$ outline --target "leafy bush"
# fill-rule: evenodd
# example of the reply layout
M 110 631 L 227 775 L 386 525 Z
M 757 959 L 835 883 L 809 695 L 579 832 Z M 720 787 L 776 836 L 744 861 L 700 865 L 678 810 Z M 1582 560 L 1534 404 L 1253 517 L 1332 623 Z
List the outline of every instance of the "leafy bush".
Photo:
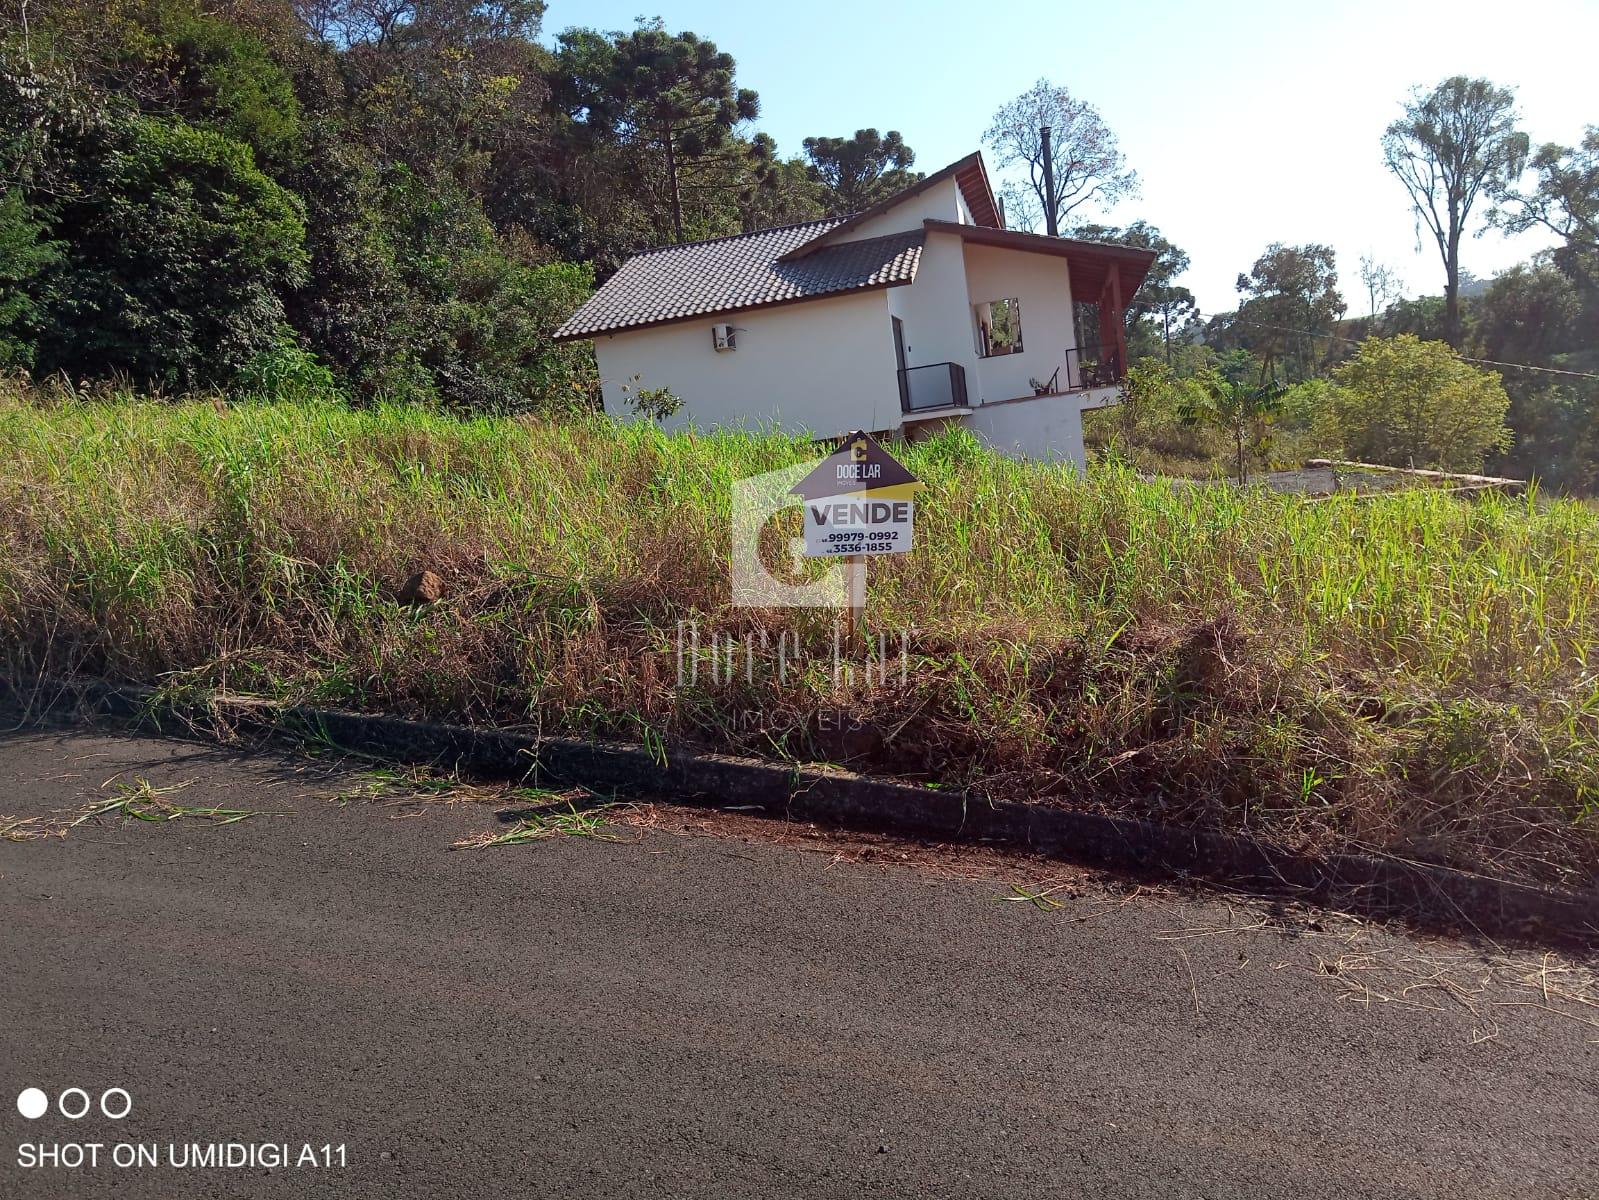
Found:
M 1329 415 L 1338 403 L 1337 385 L 1326 379 L 1318 378 L 1299 382 L 1286 388 L 1279 401 L 1278 419 L 1282 429 L 1309 433 L 1325 426 Z
M 171 106 L 190 123 L 214 130 L 249 146 L 261 164 L 276 171 L 298 160 L 301 146 L 301 107 L 288 74 L 273 59 L 264 43 L 240 24 L 206 12 L 197 0 L 161 0 L 138 44 L 142 70 L 168 86 Z
M 252 358 L 239 372 L 235 382 L 235 390 L 253 397 L 272 400 L 304 401 L 337 399 L 341 394 L 332 373 L 294 340 L 292 332 L 285 327 L 280 332 L 278 341 Z
M 258 171 L 249 148 L 218 133 L 140 115 L 109 117 L 79 138 L 55 147 L 75 191 L 51 216 L 48 235 L 62 244 L 63 256 L 42 282 L 44 317 L 36 358 L 41 371 L 82 371 L 87 362 L 99 374 L 121 373 L 157 385 L 186 388 L 226 383 L 259 352 L 272 346 L 285 316 L 279 294 L 303 278 L 306 266 L 302 212 L 298 199 Z
M 25 201 L 19 188 L 0 195 L 0 371 L 31 367 L 34 359 L 34 345 L 42 315 L 36 292 L 36 279 L 60 258 L 59 246 L 41 239 L 46 227 Z
M 1198 378 L 1180 376 L 1158 359 L 1146 358 L 1130 366 L 1118 406 L 1085 413 L 1085 442 L 1143 468 L 1184 474 L 1205 473 L 1226 454 L 1224 440 L 1216 430 L 1184 421 L 1181 414 L 1187 408 L 1204 400 L 1204 387 Z
M 675 414 L 681 409 L 683 401 L 666 386 L 647 388 L 642 386 L 642 376 L 635 373 L 630 381 L 621 385 L 620 390 L 634 411 L 645 418 L 659 422 Z
M 1460 471 L 1479 471 L 1488 452 L 1510 446 L 1510 432 L 1503 423 L 1510 402 L 1498 375 L 1464 362 L 1443 342 L 1423 342 L 1411 333 L 1389 338 L 1366 338 L 1353 358 L 1333 372 L 1340 389 L 1333 393 L 1332 420 L 1347 457 L 1397 466 Z

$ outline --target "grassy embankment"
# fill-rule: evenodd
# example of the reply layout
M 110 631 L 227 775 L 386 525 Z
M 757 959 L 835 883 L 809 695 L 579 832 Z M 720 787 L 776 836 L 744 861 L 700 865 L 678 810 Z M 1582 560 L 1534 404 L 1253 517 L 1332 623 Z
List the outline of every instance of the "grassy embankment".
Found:
M 810 458 L 809 447 L 781 437 L 675 436 L 599 423 L 452 419 L 416 410 L 42 400 L 0 394 L 0 635 L 13 676 L 44 670 L 294 697 L 370 710 L 588 734 L 822 761 L 948 783 L 982 778 L 993 793 L 1251 831 L 1304 847 L 1362 845 L 1518 877 L 1595 883 L 1599 872 L 1599 514 L 1575 504 L 1492 499 L 1469 503 L 1427 492 L 1316 503 L 1216 486 L 1174 488 L 1107 467 L 1088 477 L 993 459 L 959 437 L 910 448 L 907 461 L 929 483 L 913 554 L 875 565 L 868 619 L 873 629 L 912 630 L 909 680 L 841 688 L 827 667 L 833 627 L 827 612 L 735 610 L 727 605 L 727 510 L 732 479 Z M 794 630 L 818 663 L 780 679 L 769 653 L 725 682 L 678 683 L 674 634 L 680 619 L 741 638 Z M 445 578 L 442 601 L 414 609 L 393 600 L 396 583 L 425 565 Z

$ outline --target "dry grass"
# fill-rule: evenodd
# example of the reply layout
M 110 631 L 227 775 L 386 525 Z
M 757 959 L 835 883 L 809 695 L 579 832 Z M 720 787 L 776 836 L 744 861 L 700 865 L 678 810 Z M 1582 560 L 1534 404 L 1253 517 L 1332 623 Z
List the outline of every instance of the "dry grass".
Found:
M 1342 1000 L 1363 1006 L 1389 1006 L 1421 1012 L 1457 1012 L 1470 1021 L 1472 1043 L 1500 1039 L 1506 1017 L 1523 1013 L 1575 1022 L 1588 1028 L 1591 1042 L 1599 1043 L 1599 979 L 1590 963 L 1572 962 L 1550 952 L 1539 957 L 1501 952 L 1486 954 L 1467 947 L 1378 942 L 1371 938 L 1350 939 L 1345 947 L 1317 952 L 1311 971 L 1339 988 Z
M 116 817 L 148 823 L 164 823 L 180 819 L 193 820 L 212 825 L 229 825 L 257 816 L 292 815 L 284 810 L 270 811 L 179 804 L 169 798 L 187 789 L 192 780 L 159 787 L 140 777 L 129 782 L 116 784 L 112 797 L 93 802 L 73 812 L 28 817 L 0 816 L 0 841 L 25 842 L 51 837 L 65 837 L 70 831 L 99 818 Z
M 951 784 L 979 781 L 996 793 L 1257 833 L 1302 848 L 1366 846 L 1508 876 L 1593 884 L 1599 867 L 1599 513 L 1576 504 L 1490 498 L 1473 504 L 1426 492 L 1308 505 L 1288 496 L 1148 483 L 1116 467 L 1089 476 L 997 460 L 953 434 L 905 451 L 930 488 L 917 523 L 918 552 L 874 566 L 869 625 L 908 634 L 908 678 L 838 680 L 823 664 L 780 676 L 769 649 L 782 632 L 816 663 L 827 664 L 834 630 L 829 613 L 731 609 L 726 566 L 730 482 L 810 457 L 805 444 L 770 436 L 676 436 L 596 422 L 460 421 L 413 409 L 161 403 L 20 395 L 13 388 L 0 405 L 0 637 L 12 676 L 74 671 L 168 686 L 299 698 L 375 711 L 643 741 L 666 755 L 675 743 L 856 767 Z M 727 680 L 678 681 L 674 636 L 679 620 L 764 648 Z M 444 599 L 419 609 L 396 602 L 398 584 L 423 566 L 443 577 Z
M 575 837 L 610 842 L 637 840 L 619 835 L 607 824 L 609 804 L 581 808 L 569 801 L 565 807 L 553 806 L 521 816 L 507 829 L 487 831 L 455 842 L 451 848 L 468 849 L 514 846 L 558 838 Z

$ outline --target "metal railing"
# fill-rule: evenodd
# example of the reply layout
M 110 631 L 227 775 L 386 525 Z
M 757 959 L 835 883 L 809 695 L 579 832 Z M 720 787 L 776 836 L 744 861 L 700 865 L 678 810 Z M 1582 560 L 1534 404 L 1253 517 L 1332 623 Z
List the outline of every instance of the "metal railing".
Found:
M 949 407 L 964 407 L 969 403 L 964 368 L 958 363 L 946 362 L 901 369 L 897 372 L 903 412 L 916 412 Z
M 1118 356 L 1114 351 L 1102 356 L 1085 357 L 1081 347 L 1071 347 L 1065 351 L 1064 361 L 1056 366 L 1052 375 L 1045 381 L 1043 395 L 1061 394 L 1096 388 L 1115 386 L 1122 378 Z
M 1118 353 L 1113 350 L 1104 354 L 1097 362 L 1089 364 L 1083 371 L 1084 388 L 1113 387 L 1120 382 L 1124 376 Z

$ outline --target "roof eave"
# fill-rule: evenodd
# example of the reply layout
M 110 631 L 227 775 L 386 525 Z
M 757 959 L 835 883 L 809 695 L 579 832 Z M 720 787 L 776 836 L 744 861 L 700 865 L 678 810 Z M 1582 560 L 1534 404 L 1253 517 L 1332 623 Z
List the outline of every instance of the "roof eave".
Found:
M 928 218 L 922 223 L 930 232 L 952 232 L 974 241 L 1043 253 L 1065 255 L 1073 252 L 1099 254 L 1132 262 L 1153 264 L 1158 255 L 1157 251 L 1115 243 L 1098 242 L 1031 233 L 1024 231 L 992 228 Z
M 929 233 L 950 233 L 972 243 L 1021 252 L 1044 254 L 1063 258 L 1089 269 L 1100 263 L 1115 264 L 1124 298 L 1130 299 L 1132 291 L 1139 287 L 1158 256 L 1156 251 L 1112 243 L 1092 242 L 1010 230 L 994 229 L 929 218 L 922 223 Z

